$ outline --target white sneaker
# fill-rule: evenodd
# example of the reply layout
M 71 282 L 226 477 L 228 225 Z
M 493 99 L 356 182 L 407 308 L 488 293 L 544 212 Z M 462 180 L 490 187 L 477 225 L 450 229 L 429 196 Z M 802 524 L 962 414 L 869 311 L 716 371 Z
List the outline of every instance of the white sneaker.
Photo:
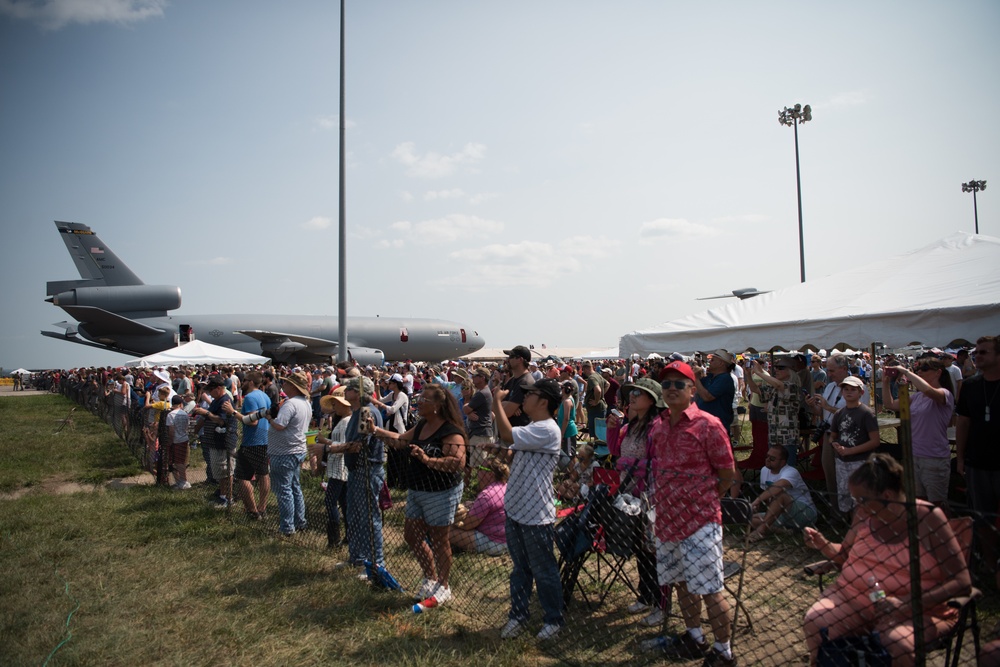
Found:
M 424 578 L 421 583 L 421 585 L 414 595 L 414 600 L 421 601 L 431 597 L 439 585 L 437 581 L 431 580 Z
M 536 636 L 537 639 L 542 640 L 550 639 L 555 637 L 560 633 L 562 626 L 555 624 L 545 624 Z
M 664 618 L 664 612 L 660 609 L 656 609 L 651 613 L 644 617 L 639 622 L 639 624 L 646 627 L 658 627 L 662 625 Z
M 645 612 L 649 610 L 651 606 L 647 604 L 640 601 L 636 601 L 627 607 L 627 612 L 630 614 L 637 614 Z
M 412 606 L 412 611 L 417 614 L 423 613 L 426 610 L 435 608 L 452 599 L 452 594 L 449 587 L 438 585 L 433 595 Z
M 187 490 L 192 488 L 190 482 L 184 481 L 185 482 L 179 482 L 173 486 L 178 490 Z
M 500 635 L 501 639 L 512 639 L 517 637 L 523 633 L 525 629 L 525 625 L 518 621 L 511 619 L 507 623 L 501 630 Z

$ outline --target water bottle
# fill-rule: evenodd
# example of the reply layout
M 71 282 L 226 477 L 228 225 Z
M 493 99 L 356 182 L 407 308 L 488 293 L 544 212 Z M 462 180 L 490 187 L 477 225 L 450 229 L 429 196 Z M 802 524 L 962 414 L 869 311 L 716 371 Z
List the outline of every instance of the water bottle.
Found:
M 877 603 L 887 598 L 886 593 L 880 582 L 872 575 L 868 577 L 869 593 L 869 598 L 872 603 Z

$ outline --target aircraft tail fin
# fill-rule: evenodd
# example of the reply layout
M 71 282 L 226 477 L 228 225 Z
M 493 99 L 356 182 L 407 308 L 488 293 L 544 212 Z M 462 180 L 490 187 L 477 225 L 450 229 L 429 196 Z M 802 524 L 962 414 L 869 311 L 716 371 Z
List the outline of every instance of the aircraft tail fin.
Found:
M 48 283 L 48 292 L 50 296 L 74 287 L 107 286 L 125 286 L 144 285 L 143 281 L 137 276 L 132 271 L 87 225 L 78 223 L 55 221 L 57 227 L 82 279 L 81 281 L 61 281 Z

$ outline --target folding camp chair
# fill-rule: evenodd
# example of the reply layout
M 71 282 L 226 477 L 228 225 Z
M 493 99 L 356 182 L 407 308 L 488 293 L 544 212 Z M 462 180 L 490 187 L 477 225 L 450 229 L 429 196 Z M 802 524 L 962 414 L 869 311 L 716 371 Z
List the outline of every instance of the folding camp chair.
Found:
M 721 500 L 723 526 L 733 527 L 733 535 L 739 545 L 739 554 L 737 560 L 723 559 L 723 580 L 724 586 L 728 593 L 734 597 L 735 601 L 733 613 L 732 632 L 735 637 L 740 610 L 746 618 L 748 630 L 753 631 L 752 619 L 742 600 L 742 595 L 746 565 L 746 559 L 752 525 L 753 510 L 749 501 L 742 497 L 738 498 L 724 497 Z M 736 578 L 735 590 L 731 581 Z
M 958 610 L 958 619 L 952 629 L 924 646 L 925 651 L 946 650 L 945 666 L 958 667 L 966 630 L 971 630 L 976 662 L 978 663 L 980 651 L 980 632 L 977 613 L 977 602 L 982 596 L 982 591 L 973 586 L 970 595 L 952 598 L 947 601 L 948 606 Z M 967 564 L 970 562 L 973 532 L 973 519 L 969 517 L 957 517 L 948 521 L 958 541 Z M 807 575 L 817 575 L 821 594 L 824 587 L 824 576 L 828 574 L 835 575 L 839 573 L 838 565 L 833 560 L 825 560 L 805 565 L 804 570 Z
M 578 592 L 587 605 L 592 608 L 600 606 L 618 583 L 622 584 L 637 598 L 639 593 L 625 570 L 639 539 L 638 524 L 642 517 L 638 516 L 634 522 L 613 506 L 618 493 L 620 472 L 599 468 L 594 470 L 594 487 L 590 492 L 585 506 L 574 520 L 587 525 L 575 527 L 590 540 L 588 547 L 573 558 L 564 550 L 560 559 L 560 568 L 563 587 L 564 602 L 568 607 L 574 590 Z M 583 585 L 580 580 L 581 573 L 586 578 L 587 586 Z

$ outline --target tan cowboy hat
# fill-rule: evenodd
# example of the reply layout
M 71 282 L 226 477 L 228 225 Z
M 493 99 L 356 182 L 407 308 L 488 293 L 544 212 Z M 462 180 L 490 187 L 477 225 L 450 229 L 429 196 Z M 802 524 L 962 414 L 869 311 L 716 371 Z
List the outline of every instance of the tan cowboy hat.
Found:
M 281 379 L 285 383 L 289 383 L 295 387 L 302 395 L 308 397 L 310 394 L 309 384 L 304 373 L 300 371 L 291 374 Z

